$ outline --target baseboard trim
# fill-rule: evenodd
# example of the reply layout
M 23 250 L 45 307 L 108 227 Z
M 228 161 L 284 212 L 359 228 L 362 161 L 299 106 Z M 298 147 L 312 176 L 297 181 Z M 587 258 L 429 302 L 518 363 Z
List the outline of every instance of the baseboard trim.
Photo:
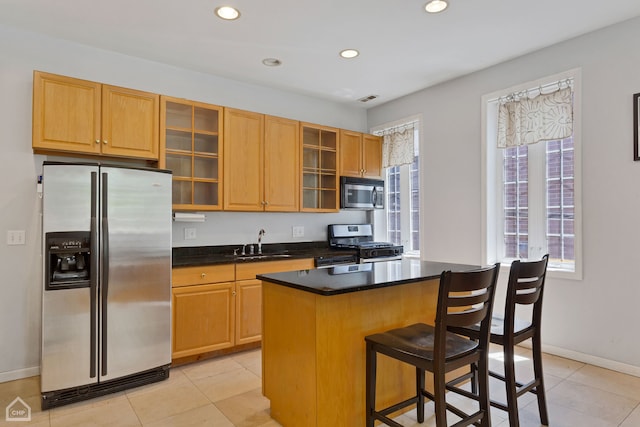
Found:
M 39 365 L 35 367 L 27 368 L 11 371 L 4 372 L 0 372 L 0 383 L 36 376 L 40 374 L 40 370 Z
M 630 375 L 640 377 L 640 366 L 631 365 L 616 361 L 582 353 L 560 347 L 542 344 L 542 352 L 589 364 L 603 368 Z M 525 347 L 531 348 L 530 340 L 519 344 Z

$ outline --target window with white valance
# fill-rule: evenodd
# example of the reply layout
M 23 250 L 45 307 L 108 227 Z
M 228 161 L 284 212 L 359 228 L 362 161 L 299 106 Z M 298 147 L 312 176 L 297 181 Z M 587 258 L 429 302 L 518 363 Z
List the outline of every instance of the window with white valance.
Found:
M 420 205 L 419 126 L 420 120 L 417 115 L 409 118 L 373 129 L 372 133 L 383 137 L 383 166 L 385 170 L 385 199 L 384 226 L 386 235 L 383 239 L 395 244 L 404 246 L 404 256 L 420 257 Z
M 578 279 L 582 277 L 581 225 L 580 120 L 580 73 L 577 69 L 534 82 L 525 83 L 509 90 L 483 96 L 483 115 L 485 119 L 483 135 L 483 151 L 486 156 L 486 187 L 483 194 L 487 197 L 485 219 L 486 259 L 492 262 L 499 261 L 506 264 L 515 259 L 538 259 L 545 253 L 550 253 L 549 270 L 551 276 Z

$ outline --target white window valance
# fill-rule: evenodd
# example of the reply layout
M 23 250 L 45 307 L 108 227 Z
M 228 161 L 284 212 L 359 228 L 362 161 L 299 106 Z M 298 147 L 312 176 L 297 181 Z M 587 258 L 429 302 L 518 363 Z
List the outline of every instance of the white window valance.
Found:
M 502 148 L 532 144 L 541 141 L 557 140 L 569 137 L 573 134 L 573 114 L 572 87 L 565 87 L 552 93 L 544 94 L 531 98 L 526 91 L 520 94 L 512 94 L 500 102 L 498 113 L 498 133 L 497 144 L 498 148 Z
M 383 136 L 382 159 L 382 165 L 384 168 L 413 163 L 414 155 L 414 124 L 410 124 L 392 128 L 384 131 Z

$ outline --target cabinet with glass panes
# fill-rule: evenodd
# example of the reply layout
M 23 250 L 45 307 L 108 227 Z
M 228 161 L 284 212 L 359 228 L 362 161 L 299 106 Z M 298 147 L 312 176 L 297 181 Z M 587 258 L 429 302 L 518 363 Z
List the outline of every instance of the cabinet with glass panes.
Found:
M 172 201 L 174 210 L 221 210 L 223 128 L 222 107 L 208 104 L 163 96 L 161 100 L 161 146 L 164 150 L 164 154 L 161 158 L 160 166 L 169 169 L 173 172 Z
M 301 123 L 302 157 L 302 196 L 301 211 L 326 212 L 335 212 L 339 210 L 338 196 L 339 198 L 337 169 L 338 149 L 338 129 L 306 123 Z

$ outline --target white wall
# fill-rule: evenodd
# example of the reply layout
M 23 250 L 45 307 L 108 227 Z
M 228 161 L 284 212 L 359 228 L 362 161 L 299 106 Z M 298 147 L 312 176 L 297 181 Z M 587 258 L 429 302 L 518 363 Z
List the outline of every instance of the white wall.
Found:
M 421 91 L 368 110 L 368 128 L 421 112 L 424 117 L 421 152 L 423 175 L 421 201 L 424 214 L 422 252 L 424 258 L 457 262 L 482 264 L 481 207 L 481 95 L 578 67 L 582 68 L 583 242 L 584 269 L 582 281 L 548 279 L 544 305 L 543 340 L 547 350 L 640 375 L 640 342 L 637 331 L 640 282 L 636 269 L 640 263 L 640 162 L 633 162 L 632 94 L 640 92 L 640 50 L 636 47 L 640 36 L 640 17 L 536 52 L 458 79 Z
M 215 212 L 205 213 L 206 221 L 202 223 L 178 222 L 173 223 L 173 247 L 215 245 L 239 245 L 251 243 L 257 243 L 259 229 L 264 229 L 266 233 L 262 240 L 263 244 L 290 242 L 296 242 L 327 241 L 327 225 L 337 223 L 352 223 L 367 222 L 366 212 L 360 211 L 342 211 L 338 213 L 311 214 L 307 213 L 253 213 Z M 196 239 L 190 240 L 184 240 L 184 228 L 196 228 Z M 304 237 L 292 237 L 292 226 L 304 226 Z
M 38 373 L 40 347 L 41 297 L 40 204 L 36 192 L 36 177 L 40 173 L 43 156 L 34 156 L 31 150 L 32 73 L 33 69 L 179 97 L 360 131 L 365 130 L 366 114 L 364 110 L 321 100 L 202 74 L 16 30 L 0 25 L 0 145 L 2 152 L 0 159 L 0 382 Z M 288 223 L 281 214 L 239 214 L 216 213 L 207 215 L 211 220 L 197 226 L 199 239 L 181 243 L 182 233 L 176 239 L 176 243 L 204 245 L 231 244 L 255 240 L 259 227 L 267 229 L 266 244 L 280 239 L 292 242 L 290 225 L 305 225 L 305 238 L 296 240 L 323 240 L 326 235 L 326 224 L 331 222 L 359 220 L 363 213 L 325 214 L 294 214 L 295 224 Z M 9 246 L 4 243 L 7 230 L 26 230 L 26 246 Z

